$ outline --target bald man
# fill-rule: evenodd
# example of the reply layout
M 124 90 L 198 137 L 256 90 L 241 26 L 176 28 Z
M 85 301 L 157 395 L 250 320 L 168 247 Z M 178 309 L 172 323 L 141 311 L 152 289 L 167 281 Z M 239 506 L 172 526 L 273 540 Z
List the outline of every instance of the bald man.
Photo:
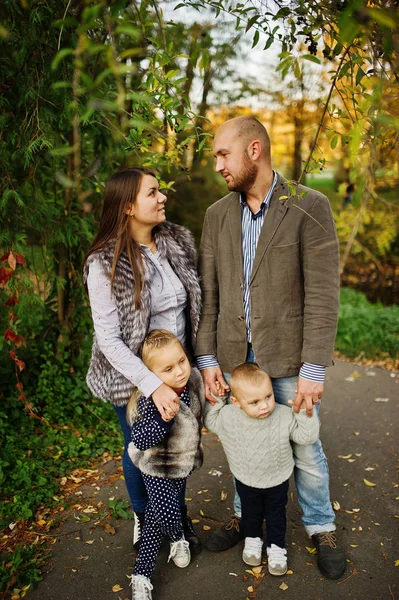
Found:
M 294 195 L 284 178 L 272 169 L 269 135 L 264 126 L 253 117 L 239 117 L 225 122 L 216 132 L 213 149 L 216 162 L 216 171 L 224 177 L 230 193 L 212 205 L 207 211 L 204 222 L 200 251 L 200 273 L 202 282 L 203 306 L 196 347 L 197 362 L 203 377 L 207 399 L 214 403 L 214 397 L 229 392 L 229 375 L 235 366 L 245 361 L 256 362 L 271 376 L 276 402 L 292 406 L 296 413 L 303 407 L 309 416 L 319 409 L 324 390 L 325 367 L 331 366 L 339 306 L 339 254 L 337 236 L 328 199 L 315 190 L 296 184 Z M 328 467 L 320 440 L 314 444 L 303 446 L 293 444 L 296 485 L 306 531 L 312 538 L 318 552 L 318 565 L 325 578 L 338 579 L 344 574 L 346 563 L 345 554 L 337 545 L 333 512 L 330 500 Z M 237 492 L 234 501 L 234 516 L 228 524 L 210 538 L 209 546 L 212 551 L 224 550 L 236 544 L 245 534 L 241 529 L 241 505 Z

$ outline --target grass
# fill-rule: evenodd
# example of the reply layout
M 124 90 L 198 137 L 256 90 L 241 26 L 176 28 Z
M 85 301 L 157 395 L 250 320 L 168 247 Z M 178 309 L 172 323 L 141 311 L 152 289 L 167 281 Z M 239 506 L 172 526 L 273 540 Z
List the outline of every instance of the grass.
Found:
M 364 294 L 353 289 L 343 288 L 341 292 L 341 302 L 337 335 L 335 349 L 349 358 L 361 356 L 372 359 L 399 358 L 399 307 L 394 305 L 386 307 L 381 304 L 373 304 L 369 302 Z

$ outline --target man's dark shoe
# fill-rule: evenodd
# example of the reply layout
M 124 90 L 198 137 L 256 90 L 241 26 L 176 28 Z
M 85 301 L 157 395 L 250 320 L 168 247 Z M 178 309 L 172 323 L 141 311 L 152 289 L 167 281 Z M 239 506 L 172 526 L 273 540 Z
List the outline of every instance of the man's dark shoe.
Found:
M 187 514 L 187 507 L 181 507 L 181 513 L 183 528 L 185 540 L 189 542 L 189 544 L 191 555 L 196 555 L 202 552 L 202 546 L 201 541 L 195 532 L 193 524 L 191 518 Z
M 210 537 L 206 544 L 208 549 L 214 552 L 224 551 L 236 545 L 243 537 L 240 522 L 240 518 L 234 515 L 229 522 Z
M 317 550 L 317 561 L 319 569 L 324 576 L 329 579 L 338 579 L 343 576 L 346 568 L 346 559 L 344 550 L 338 547 L 335 532 L 327 532 L 312 535 L 312 539 Z

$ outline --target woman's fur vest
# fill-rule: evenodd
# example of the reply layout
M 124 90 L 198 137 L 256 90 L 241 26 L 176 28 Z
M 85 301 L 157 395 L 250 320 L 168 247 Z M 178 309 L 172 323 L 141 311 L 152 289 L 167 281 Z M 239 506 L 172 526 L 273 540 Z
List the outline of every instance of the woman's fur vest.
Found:
M 202 415 L 205 398 L 201 375 L 196 368 L 192 368 L 190 378 L 187 384 L 190 398 L 190 407 L 180 400 L 180 408 L 174 419 L 174 423 L 162 442 L 144 451 L 137 449 L 132 440 L 128 447 L 128 452 L 132 461 L 143 473 L 151 476 L 172 479 L 187 477 L 194 468 L 200 468 L 203 461 L 203 451 L 201 442 Z M 157 413 L 157 409 L 150 398 L 147 410 Z M 133 423 L 135 416 L 127 415 L 128 422 Z
M 193 350 L 199 321 L 201 305 L 201 294 L 196 265 L 196 257 L 193 236 L 185 227 L 166 222 L 153 229 L 154 239 L 160 255 L 166 258 L 187 292 L 186 322 L 187 332 L 186 340 L 189 353 Z M 141 305 L 139 311 L 134 308 L 134 280 L 127 254 L 123 251 L 116 266 L 113 291 L 119 318 L 123 341 L 133 353 L 137 354 L 142 343 L 148 332 L 151 314 L 151 297 L 150 286 L 154 270 L 153 263 L 143 253 L 144 269 L 144 288 L 141 294 Z M 94 334 L 91 360 L 86 380 L 88 387 L 94 396 L 105 401 L 111 401 L 114 405 L 121 406 L 126 405 L 134 389 L 133 384 L 112 366 L 101 351 Z M 86 282 L 90 264 L 94 259 L 99 259 L 106 275 L 110 278 L 115 244 L 109 244 L 101 252 L 91 255 L 84 266 L 84 281 Z

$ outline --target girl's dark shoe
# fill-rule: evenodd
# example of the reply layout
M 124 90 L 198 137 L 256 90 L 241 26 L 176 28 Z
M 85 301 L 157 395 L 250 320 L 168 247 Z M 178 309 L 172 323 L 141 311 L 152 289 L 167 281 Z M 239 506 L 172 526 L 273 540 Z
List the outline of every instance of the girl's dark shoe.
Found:
M 216 552 L 227 550 L 237 544 L 243 537 L 241 529 L 240 518 L 234 515 L 227 524 L 210 537 L 206 544 L 209 550 Z
M 201 541 L 197 535 L 194 528 L 191 518 L 187 514 L 187 507 L 181 508 L 181 513 L 184 535 L 185 540 L 189 542 L 190 551 L 192 555 L 196 555 L 202 552 L 202 546 Z
M 140 543 L 144 525 L 145 512 L 134 512 L 134 521 L 133 542 L 133 546 L 136 551 L 140 550 L 139 549 Z
M 342 577 L 346 568 L 346 559 L 344 550 L 338 547 L 335 532 L 326 532 L 312 535 L 312 539 L 317 550 L 317 561 L 319 569 L 324 576 L 329 579 L 338 579 Z

